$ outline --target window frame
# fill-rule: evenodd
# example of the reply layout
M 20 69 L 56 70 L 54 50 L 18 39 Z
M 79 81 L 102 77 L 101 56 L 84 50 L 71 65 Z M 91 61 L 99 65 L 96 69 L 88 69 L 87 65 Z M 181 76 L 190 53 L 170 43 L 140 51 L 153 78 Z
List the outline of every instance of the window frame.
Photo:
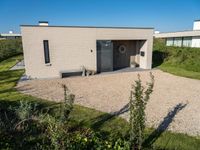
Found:
M 44 54 L 44 56 L 45 64 L 49 64 L 50 63 L 50 59 L 49 46 L 49 40 L 43 40 Z

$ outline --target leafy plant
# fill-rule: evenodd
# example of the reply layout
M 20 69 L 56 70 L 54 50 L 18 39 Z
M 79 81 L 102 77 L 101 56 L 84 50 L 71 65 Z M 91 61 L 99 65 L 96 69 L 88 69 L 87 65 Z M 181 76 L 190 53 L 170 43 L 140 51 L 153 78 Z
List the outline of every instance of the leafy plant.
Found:
M 68 89 L 66 85 L 62 85 L 64 92 L 64 100 L 65 101 L 61 102 L 60 109 L 60 121 L 66 121 L 69 117 L 70 112 L 73 110 L 73 105 L 75 97 L 75 95 L 71 94 Z
M 139 150 L 142 148 L 142 144 L 144 135 L 145 123 L 145 113 L 146 105 L 149 99 L 150 99 L 150 95 L 153 91 L 154 83 L 154 76 L 150 72 L 151 82 L 149 83 L 147 83 L 147 87 L 146 91 L 144 86 L 142 86 L 142 82 L 140 78 L 140 76 L 138 73 L 138 80 L 135 81 L 135 85 L 132 85 L 132 87 L 130 97 L 130 143 L 131 149 L 135 150 Z
M 164 50 L 166 46 L 165 40 L 164 39 L 154 38 L 153 47 L 154 50 Z
M 4 60 L 12 56 L 14 56 L 22 53 L 22 43 L 21 38 L 17 39 L 10 39 L 0 40 L 0 61 Z
M 187 71 L 189 71 L 200 72 L 200 58 L 199 60 L 200 52 L 200 48 L 184 47 L 180 47 L 166 46 L 164 41 L 161 39 L 154 39 L 154 43 L 153 60 L 153 67 L 156 67 L 162 65 L 162 66 L 164 65 L 167 67 L 175 67 L 178 69 L 183 69 Z
M 64 143 L 63 145 L 63 140 L 65 136 L 68 136 L 67 129 L 67 127 L 64 127 L 64 124 L 60 123 L 56 118 L 48 114 L 44 115 L 42 113 L 39 117 L 39 121 L 41 125 L 40 126 L 44 131 L 42 132 L 44 132 L 42 145 L 38 144 L 41 148 L 42 147 L 48 143 L 51 148 L 56 150 L 63 149 Z
M 24 100 L 23 100 L 21 101 L 20 102 L 19 108 L 18 106 L 15 110 L 16 112 L 16 113 L 20 120 L 22 120 L 32 117 L 37 110 L 37 103 L 32 103 L 28 101 Z

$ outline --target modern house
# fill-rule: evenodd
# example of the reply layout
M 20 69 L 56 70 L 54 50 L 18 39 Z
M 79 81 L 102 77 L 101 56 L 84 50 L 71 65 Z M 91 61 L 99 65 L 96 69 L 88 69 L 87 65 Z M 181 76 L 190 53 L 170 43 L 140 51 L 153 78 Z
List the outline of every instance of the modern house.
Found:
M 21 25 L 21 29 L 25 63 L 26 75 L 32 78 L 43 78 L 62 77 L 67 74 L 80 73 L 83 67 L 89 70 L 93 70 L 99 72 L 111 71 L 128 67 L 135 66 L 145 69 L 151 69 L 152 59 L 153 28 L 145 28 L 123 27 L 96 27 L 74 26 L 49 26 L 47 22 L 39 22 L 39 25 Z
M 166 45 L 169 46 L 187 47 L 200 47 L 200 20 L 195 20 L 193 26 L 193 30 L 187 31 L 170 32 L 166 33 L 158 33 L 158 32 L 154 34 L 154 37 L 157 38 L 161 38 L 166 40 Z
M 0 37 L 1 41 L 3 39 L 14 39 L 21 38 L 21 34 L 13 33 L 13 31 L 9 31 L 9 33 L 2 33 L 1 32 Z

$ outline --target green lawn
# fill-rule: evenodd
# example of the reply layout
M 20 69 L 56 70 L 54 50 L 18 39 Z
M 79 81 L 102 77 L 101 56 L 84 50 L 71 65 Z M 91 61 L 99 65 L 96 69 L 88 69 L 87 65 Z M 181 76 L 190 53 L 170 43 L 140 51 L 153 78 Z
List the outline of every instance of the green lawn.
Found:
M 189 78 L 196 79 L 200 79 L 200 72 L 189 71 L 185 69 L 183 69 L 177 66 L 174 66 L 166 64 L 163 64 L 158 67 L 158 68 L 165 72 L 167 72 L 175 75 Z
M 113 138 L 123 137 L 128 138 L 128 132 L 129 124 L 124 119 L 114 116 L 92 109 L 84 107 L 77 105 L 76 104 L 70 116 L 70 124 L 76 127 L 83 127 L 90 128 L 95 131 L 100 133 L 105 139 L 110 137 Z M 7 110 L 10 106 L 14 106 L 19 105 L 19 100 L 27 100 L 40 103 L 40 109 L 45 110 L 50 109 L 49 113 L 53 114 L 57 114 L 58 103 L 52 102 L 21 94 L 14 88 L 21 75 L 24 73 L 24 70 L 17 70 L 15 71 L 7 70 L 11 67 L 20 59 L 23 57 L 21 56 L 17 56 L 6 60 L 0 63 L 0 112 L 3 112 L 3 110 Z M 195 150 L 200 149 L 200 141 L 197 137 L 193 137 L 182 134 L 178 134 L 169 132 L 153 132 L 153 129 L 146 129 L 146 140 L 143 146 L 147 148 L 145 149 L 150 149 L 150 147 L 155 149 L 184 150 Z
M 19 61 L 22 60 L 23 56 L 22 58 L 22 55 L 17 55 L 19 56 L 16 56 L 6 60 L 0 62 L 0 72 L 5 71 L 6 71 L 13 66 Z
M 196 79 L 200 79 L 200 58 L 199 60 L 200 54 L 200 48 L 180 47 L 172 47 L 166 46 L 165 41 L 166 40 L 160 39 L 154 39 L 153 56 L 153 60 L 152 58 L 153 63 L 153 67 L 157 67 L 162 70 L 166 72 L 168 72 L 175 75 L 184 77 Z

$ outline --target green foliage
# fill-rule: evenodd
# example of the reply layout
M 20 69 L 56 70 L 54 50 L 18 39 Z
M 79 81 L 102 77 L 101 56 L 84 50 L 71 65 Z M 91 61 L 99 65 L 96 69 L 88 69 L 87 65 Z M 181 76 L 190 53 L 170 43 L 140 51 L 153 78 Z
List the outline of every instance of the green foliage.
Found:
M 129 123 L 120 117 L 101 112 L 96 110 L 78 105 L 74 105 L 72 111 L 70 113 L 66 123 L 60 123 L 60 103 L 52 102 L 19 93 L 14 87 L 22 74 L 24 73 L 24 70 L 17 70 L 13 71 L 7 70 L 16 63 L 18 58 L 23 58 L 19 56 L 8 59 L 4 61 L 0 62 L 0 149 L 19 149 L 23 150 L 32 149 L 53 149 L 58 148 L 63 149 L 64 146 L 67 149 L 84 149 L 104 149 L 125 150 L 129 149 Z M 166 131 L 161 134 L 156 140 L 152 137 L 154 141 L 151 148 L 143 146 L 144 149 L 148 150 L 152 149 L 173 150 L 173 149 L 180 150 L 197 150 L 200 146 L 200 141 L 198 137 L 193 137 L 183 134 L 173 133 Z M 16 112 L 17 108 L 24 106 L 23 110 L 33 110 L 31 113 L 21 113 L 30 115 L 22 115 L 24 116 L 33 116 L 29 119 L 24 119 L 17 127 L 16 124 L 23 120 L 18 117 L 19 112 Z M 151 134 L 154 130 L 146 129 L 144 138 L 149 138 Z M 20 106 L 20 101 L 27 103 Z
M 125 139 L 117 138 L 117 140 L 112 139 L 105 140 L 100 133 L 94 131 L 89 128 L 85 128 L 81 127 L 75 130 L 73 129 L 74 127 L 69 125 L 69 120 L 66 122 L 60 122 L 58 118 L 49 114 L 48 112 L 44 113 L 42 111 L 38 112 L 38 108 L 39 104 L 26 101 L 20 101 L 19 105 L 14 108 L 10 107 L 9 112 L 13 114 L 7 115 L 6 111 L 0 118 L 5 120 L 0 120 L 0 137 L 3 138 L 3 142 L 0 141 L 0 147 L 7 149 L 21 149 L 19 148 L 27 149 L 31 148 L 36 149 L 53 149 L 57 150 L 62 149 L 68 149 L 72 150 L 83 149 L 108 149 L 119 150 L 124 149 L 128 150 L 129 148 L 128 142 Z M 6 125 L 5 126 L 5 122 L 12 122 Z M 11 144 L 12 141 L 16 141 L 15 142 Z M 2 130 L 6 128 L 6 130 Z
M 166 50 L 167 54 L 168 52 L 168 56 L 165 60 L 165 64 L 172 66 L 180 67 L 181 68 L 189 71 L 200 72 L 200 58 L 199 60 L 200 52 L 200 48 L 186 48 L 168 47 Z
M 157 50 L 161 50 L 165 49 L 166 45 L 165 47 L 166 43 L 165 45 L 165 40 L 163 39 L 158 38 L 154 38 L 153 46 L 153 50 L 156 51 Z
M 40 145 L 40 147 L 42 147 L 48 144 L 51 149 L 60 150 L 58 149 L 63 149 L 64 147 L 63 141 L 62 141 L 64 137 L 68 137 L 67 129 L 67 125 L 66 127 L 61 123 L 54 117 L 48 114 L 44 115 L 40 115 L 39 121 L 43 126 L 41 127 L 44 133 L 42 136 L 43 142 L 39 144 L 38 142 L 36 145 Z
M 64 121 L 68 120 L 70 112 L 71 112 L 73 108 L 74 98 L 75 100 L 75 95 L 71 94 L 68 89 L 66 85 L 62 85 L 64 92 L 64 102 L 61 103 L 60 108 L 61 106 L 60 111 L 61 109 L 60 114 L 60 121 Z
M 32 114 L 35 113 L 37 109 L 37 103 L 32 104 L 31 102 L 27 101 L 20 101 L 20 104 L 18 108 L 16 108 L 16 113 L 19 119 L 22 120 L 27 119 L 25 118 L 29 118 L 34 115 Z
M 200 79 L 199 75 L 200 73 L 200 58 L 199 60 L 200 54 L 200 48 L 180 47 L 173 47 L 165 46 L 165 44 L 160 41 L 162 39 L 155 39 L 154 42 L 153 61 L 153 67 L 157 67 L 157 66 L 164 71 L 178 75 L 191 78 Z
M 181 76 L 189 78 L 198 79 L 200 80 L 200 72 L 189 71 L 181 68 L 179 68 L 181 67 L 171 66 L 167 64 L 164 64 L 158 67 L 163 71 L 171 73 L 178 76 Z
M 138 79 L 139 80 L 135 81 L 135 85 L 132 85 L 132 88 L 130 98 L 130 139 L 131 149 L 138 150 L 136 149 L 141 149 L 142 143 L 143 143 L 145 126 L 145 113 L 146 105 L 149 99 L 150 99 L 150 95 L 153 91 L 154 83 L 154 76 L 150 73 L 151 78 L 151 82 L 146 84 L 148 85 L 148 88 L 145 90 L 144 86 L 142 86 L 142 82 L 139 75 L 138 74 Z
M 4 60 L 12 56 L 14 56 L 22 53 L 22 43 L 21 38 L 17 39 L 12 39 L 0 40 L 0 61 Z
M 23 59 L 22 55 L 17 55 L 19 56 L 15 56 L 9 59 L 7 59 L 3 61 L 0 62 L 0 72 L 9 70 L 11 67 L 15 65 L 15 64 Z

